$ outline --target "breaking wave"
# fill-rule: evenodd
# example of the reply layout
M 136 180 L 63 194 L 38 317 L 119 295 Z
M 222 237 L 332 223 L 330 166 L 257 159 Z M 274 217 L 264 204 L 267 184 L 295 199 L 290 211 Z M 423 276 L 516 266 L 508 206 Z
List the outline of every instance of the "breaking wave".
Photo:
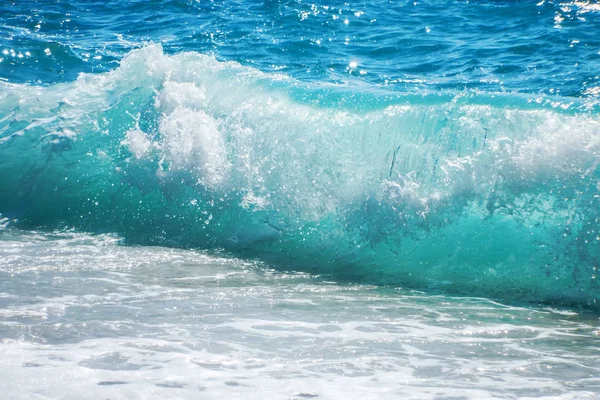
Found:
M 93 232 L 116 232 L 132 244 L 151 244 L 224 250 L 238 256 L 256 258 L 281 266 L 354 280 L 531 301 L 598 306 L 600 291 L 596 276 L 600 261 L 600 115 L 576 103 L 511 95 L 464 93 L 403 96 L 362 88 L 305 84 L 194 52 L 166 56 L 159 45 L 132 51 L 114 72 L 81 75 L 76 81 L 44 87 L 0 83 L 0 224 L 26 228 L 75 229 Z

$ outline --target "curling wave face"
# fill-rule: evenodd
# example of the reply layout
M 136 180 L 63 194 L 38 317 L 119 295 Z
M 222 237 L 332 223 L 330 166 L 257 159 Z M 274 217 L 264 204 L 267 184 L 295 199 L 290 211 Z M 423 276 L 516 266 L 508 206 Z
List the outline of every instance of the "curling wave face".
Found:
M 115 71 L 98 74 L 82 74 L 76 81 L 46 87 L 0 83 L 0 212 L 13 226 L 118 233 L 130 244 L 154 244 L 224 250 L 242 257 L 259 258 L 285 268 L 300 269 L 346 279 L 514 299 L 598 306 L 600 290 L 595 273 L 600 264 L 600 116 L 583 105 L 509 95 L 462 93 L 422 96 L 404 96 L 368 92 L 331 85 L 311 85 L 193 52 L 167 56 L 158 45 L 129 52 Z

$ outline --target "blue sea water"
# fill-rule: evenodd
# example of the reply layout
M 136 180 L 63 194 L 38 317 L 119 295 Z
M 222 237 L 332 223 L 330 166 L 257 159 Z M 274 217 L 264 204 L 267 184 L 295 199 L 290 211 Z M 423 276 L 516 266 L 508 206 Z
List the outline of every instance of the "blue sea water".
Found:
M 4 355 L 0 368 L 10 398 L 82 398 L 92 393 L 111 398 L 265 398 L 352 398 L 594 398 L 600 393 L 598 335 L 600 244 L 600 3 L 593 1 L 349 1 L 307 2 L 296 0 L 206 1 L 16 1 L 0 3 L 0 346 Z

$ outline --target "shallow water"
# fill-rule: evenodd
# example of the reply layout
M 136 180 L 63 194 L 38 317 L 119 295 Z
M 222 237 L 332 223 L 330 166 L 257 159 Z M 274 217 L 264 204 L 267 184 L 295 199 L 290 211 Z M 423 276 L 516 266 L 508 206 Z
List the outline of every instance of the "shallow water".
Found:
M 115 237 L 63 233 L 49 234 L 8 230 L 0 235 L 0 325 L 1 349 L 0 368 L 4 397 L 14 399 L 49 398 L 208 398 L 339 399 L 360 397 L 369 399 L 426 398 L 596 398 L 600 390 L 600 332 L 597 316 L 588 312 L 535 306 L 507 305 L 480 298 L 433 295 L 401 288 L 335 283 L 317 276 L 276 271 L 262 265 L 190 251 L 156 247 L 121 247 Z

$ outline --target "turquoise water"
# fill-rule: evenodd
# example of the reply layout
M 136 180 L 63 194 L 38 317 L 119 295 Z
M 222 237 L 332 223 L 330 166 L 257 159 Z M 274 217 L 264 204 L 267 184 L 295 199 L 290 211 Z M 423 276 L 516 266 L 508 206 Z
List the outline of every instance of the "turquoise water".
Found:
M 600 11 L 596 3 L 530 3 L 494 2 L 310 4 L 299 2 L 173 2 L 169 2 L 4 4 L 3 9 L 0 169 L 0 212 L 17 227 L 118 233 L 127 243 L 221 250 L 292 269 L 331 275 L 337 279 L 482 295 L 500 299 L 596 306 L 600 293 L 595 277 L 600 258 L 599 138 L 598 93 Z
M 192 396 L 194 372 L 217 381 L 201 386 L 209 398 L 228 393 L 247 399 L 251 390 L 239 382 L 251 378 L 253 366 L 235 362 L 236 353 L 261 365 L 254 374 L 281 396 L 344 398 L 355 392 L 367 397 L 592 397 L 600 391 L 596 377 L 600 250 L 600 9 L 598 2 L 426 1 L 397 2 L 207 1 L 110 1 L 24 1 L 0 3 L 0 311 L 0 338 L 13 357 L 0 366 L 29 379 L 28 364 L 43 366 L 48 381 L 40 396 L 62 397 L 52 367 L 73 378 L 74 399 L 91 388 L 109 388 L 114 398 Z M 400 326 L 413 325 L 413 334 L 433 337 L 417 351 L 403 341 Z M 489 332 L 499 332 L 498 348 L 463 346 L 463 332 L 473 332 L 474 346 L 486 342 Z M 138 339 L 154 348 L 145 363 L 125 344 Z M 293 304 L 319 305 L 281 313 L 270 307 L 289 295 Z M 33 389 L 12 378 L 11 395 L 29 398 Z M 171 369 L 154 346 L 184 357 Z M 277 383 L 275 365 L 298 363 L 280 377 L 296 389 Z M 328 354 L 321 367 L 309 368 L 310 354 Z M 470 364 L 490 373 L 475 385 Z M 190 336 L 186 345 L 179 342 L 177 327 L 182 322 Z M 428 360 L 431 374 L 420 376 L 418 357 Z M 189 346 L 210 346 L 222 332 L 223 347 L 200 350 Z M 300 332 L 309 332 L 313 340 L 295 348 Z M 350 310 L 319 320 L 346 301 Z M 316 381 L 329 378 L 332 385 L 309 391 Z M 365 362 L 376 354 L 392 366 Z M 345 387 L 356 376 L 365 377 L 356 389 Z M 58 349 L 79 354 L 75 359 L 54 354 Z M 216 304 L 227 304 L 231 312 L 224 318 Z M 172 378 L 147 372 L 154 369 L 182 377 Z M 198 336 L 194 330 L 208 330 L 218 336 Z M 80 375 L 96 381 L 74 385 Z M 463 364 L 464 375 L 447 375 Z M 260 299 L 261 293 L 271 296 L 270 306 Z M 536 383 L 528 388 L 522 372 Z M 549 370 L 569 371 L 567 378 Z M 114 376 L 93 375 L 108 369 Z M 286 346 L 303 355 L 295 359 Z M 278 341 L 274 350 L 266 336 Z

